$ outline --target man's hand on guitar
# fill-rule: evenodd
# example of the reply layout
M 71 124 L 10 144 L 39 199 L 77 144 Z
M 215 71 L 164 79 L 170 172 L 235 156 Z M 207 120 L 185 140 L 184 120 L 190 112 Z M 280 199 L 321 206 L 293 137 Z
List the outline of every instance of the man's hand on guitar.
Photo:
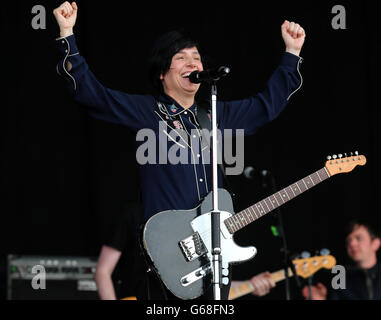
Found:
M 267 295 L 274 286 L 275 288 L 275 282 L 272 280 L 271 275 L 269 272 L 263 272 L 251 278 L 250 280 L 254 288 L 253 292 L 251 293 L 259 297 Z

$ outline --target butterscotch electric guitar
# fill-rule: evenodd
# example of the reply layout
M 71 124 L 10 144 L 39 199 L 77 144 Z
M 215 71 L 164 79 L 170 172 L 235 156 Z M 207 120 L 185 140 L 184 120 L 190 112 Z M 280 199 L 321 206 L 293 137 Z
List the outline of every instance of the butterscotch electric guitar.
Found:
M 292 261 L 294 265 L 295 269 L 297 275 L 303 278 L 307 278 L 311 276 L 321 269 L 323 268 L 328 269 L 332 269 L 336 264 L 336 260 L 333 256 L 329 255 L 325 255 L 323 256 L 318 256 L 302 259 L 297 259 Z M 251 281 L 247 280 L 239 283 L 239 284 L 231 288 L 229 292 L 229 300 L 233 300 L 248 294 L 254 291 L 255 289 Z M 272 280 L 276 283 L 285 279 L 286 278 L 286 274 L 284 269 L 271 273 Z M 288 276 L 292 278 L 293 274 L 291 268 L 288 268 Z

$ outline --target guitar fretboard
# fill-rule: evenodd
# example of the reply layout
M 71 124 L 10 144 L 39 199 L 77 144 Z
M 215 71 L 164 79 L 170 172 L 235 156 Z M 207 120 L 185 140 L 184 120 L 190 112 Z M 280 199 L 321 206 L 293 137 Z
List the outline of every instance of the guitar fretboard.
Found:
M 225 220 L 224 223 L 231 234 L 239 230 L 268 213 L 292 199 L 330 177 L 324 166 L 323 168 L 287 187 L 264 199 Z

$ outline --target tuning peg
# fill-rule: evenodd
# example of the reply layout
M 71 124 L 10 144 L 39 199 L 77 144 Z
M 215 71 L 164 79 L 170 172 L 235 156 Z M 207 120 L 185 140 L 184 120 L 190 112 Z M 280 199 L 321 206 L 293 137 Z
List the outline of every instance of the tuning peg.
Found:
M 340 154 L 338 156 L 339 158 L 343 158 L 341 157 L 344 155 Z
M 310 257 L 312 255 L 307 251 L 303 251 L 301 254 L 301 258 L 306 259 Z
M 324 248 L 320 250 L 320 255 L 325 256 L 325 255 L 329 255 L 330 254 L 330 250 L 326 248 Z
M 347 153 L 344 153 L 344 157 L 347 157 Z
M 327 160 L 331 160 L 333 158 L 330 156 L 331 155 L 327 156 Z
M 355 155 L 357 156 L 359 154 L 358 151 L 355 151 Z
M 336 159 L 337 157 L 338 156 L 334 154 L 333 157 L 333 159 Z
M 353 152 L 351 152 L 350 155 L 353 156 Z

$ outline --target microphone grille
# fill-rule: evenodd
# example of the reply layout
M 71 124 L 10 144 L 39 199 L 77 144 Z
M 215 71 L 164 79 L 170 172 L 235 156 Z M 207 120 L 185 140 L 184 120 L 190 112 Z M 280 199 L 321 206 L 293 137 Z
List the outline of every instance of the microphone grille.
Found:
M 243 174 L 245 177 L 250 179 L 251 178 L 251 174 L 254 170 L 255 169 L 251 166 L 249 166 L 245 168 Z
M 225 66 L 221 66 L 219 69 L 220 72 L 224 72 L 226 74 L 230 73 L 230 68 Z

